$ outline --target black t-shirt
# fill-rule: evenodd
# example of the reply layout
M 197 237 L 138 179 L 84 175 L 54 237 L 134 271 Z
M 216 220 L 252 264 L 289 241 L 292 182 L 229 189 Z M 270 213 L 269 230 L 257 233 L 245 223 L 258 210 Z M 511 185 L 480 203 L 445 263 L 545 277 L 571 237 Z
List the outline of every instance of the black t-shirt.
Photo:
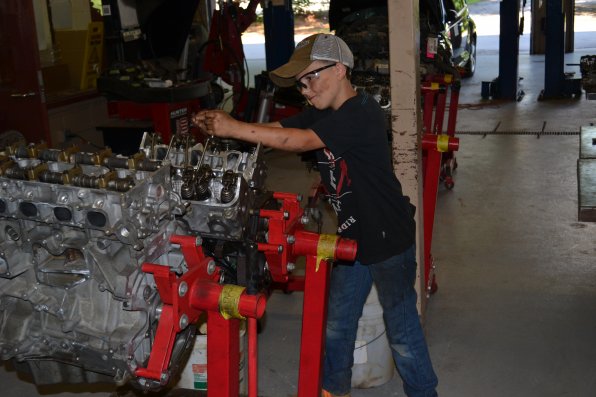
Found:
M 403 252 L 415 242 L 415 225 L 409 199 L 403 195 L 401 185 L 393 172 L 390 156 L 390 146 L 387 139 L 385 116 L 377 102 L 368 94 L 359 94 L 347 100 L 337 111 L 331 109 L 321 110 L 310 108 L 294 116 L 281 121 L 282 127 L 291 128 L 313 129 L 327 147 L 317 151 L 318 166 L 322 180 L 329 194 L 330 201 L 338 216 L 338 234 L 343 237 L 354 239 L 358 242 L 357 260 L 364 264 L 376 263 Z

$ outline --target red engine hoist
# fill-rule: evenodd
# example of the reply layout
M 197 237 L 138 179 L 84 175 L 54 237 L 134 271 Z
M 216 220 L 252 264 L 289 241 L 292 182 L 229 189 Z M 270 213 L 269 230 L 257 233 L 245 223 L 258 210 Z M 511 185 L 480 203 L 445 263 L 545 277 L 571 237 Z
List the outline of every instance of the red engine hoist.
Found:
M 192 323 L 196 322 L 201 312 L 206 312 L 209 332 L 207 339 L 207 365 L 209 372 L 208 397 L 239 397 L 239 319 L 248 318 L 249 381 L 249 397 L 257 397 L 257 344 L 256 320 L 264 314 L 266 303 L 266 296 L 263 292 L 250 296 L 242 286 L 219 284 L 214 259 L 204 256 L 200 238 L 189 236 L 173 236 L 171 241 L 180 246 L 189 270 L 179 277 L 169 267 L 155 264 L 143 264 L 143 271 L 153 274 L 162 302 L 161 312 L 153 346 L 147 366 L 136 370 L 137 376 L 167 383 L 169 375 L 168 368 L 176 335 Z M 280 203 L 280 210 L 259 210 L 259 216 L 268 220 L 268 237 L 266 242 L 258 243 L 258 249 L 266 256 L 273 281 L 278 287 L 304 291 L 303 314 L 300 357 L 298 397 L 311 397 L 320 394 L 329 277 L 331 269 L 329 260 L 355 260 L 356 242 L 331 235 L 322 235 L 304 230 L 305 216 L 298 195 L 286 193 L 274 193 L 273 197 Z M 301 277 L 291 276 L 291 266 L 299 256 L 306 256 L 305 276 Z
M 431 253 L 431 249 L 437 196 L 439 181 L 443 178 L 446 188 L 451 189 L 454 185 L 452 174 L 456 163 L 453 154 L 459 148 L 459 139 L 454 137 L 457 114 L 460 82 L 453 79 L 451 75 L 434 75 L 422 84 L 421 91 L 424 100 L 423 115 L 423 134 L 422 138 L 424 183 L 423 188 L 424 234 L 424 279 L 427 296 L 436 291 L 437 287 L 434 272 L 434 263 Z M 447 92 L 451 92 L 449 111 L 447 133 L 443 133 L 443 124 L 447 100 Z

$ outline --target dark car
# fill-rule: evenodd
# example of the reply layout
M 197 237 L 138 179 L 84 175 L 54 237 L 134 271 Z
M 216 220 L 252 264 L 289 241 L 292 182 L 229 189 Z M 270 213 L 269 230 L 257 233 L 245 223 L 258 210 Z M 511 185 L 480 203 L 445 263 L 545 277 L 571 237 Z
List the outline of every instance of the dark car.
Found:
M 424 64 L 444 62 L 458 69 L 465 76 L 470 76 L 474 74 L 476 66 L 476 26 L 469 13 L 466 0 L 419 0 L 421 60 Z M 387 4 L 386 0 L 331 0 L 329 8 L 329 21 L 331 30 L 335 30 L 336 34 L 344 39 L 352 49 L 359 67 L 365 70 L 370 70 L 371 66 L 380 64 L 379 59 L 388 59 L 388 27 Z

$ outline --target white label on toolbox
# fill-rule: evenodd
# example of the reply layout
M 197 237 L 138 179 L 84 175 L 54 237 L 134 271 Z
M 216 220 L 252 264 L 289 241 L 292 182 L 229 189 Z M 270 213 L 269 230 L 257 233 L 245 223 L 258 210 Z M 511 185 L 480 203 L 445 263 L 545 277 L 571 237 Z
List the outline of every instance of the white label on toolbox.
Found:
M 102 8 L 102 12 L 103 16 L 111 16 L 111 6 L 109 5 L 103 5 Z
M 427 57 L 430 58 L 435 58 L 433 57 L 437 54 L 438 44 L 438 38 L 436 37 L 428 37 L 427 40 Z

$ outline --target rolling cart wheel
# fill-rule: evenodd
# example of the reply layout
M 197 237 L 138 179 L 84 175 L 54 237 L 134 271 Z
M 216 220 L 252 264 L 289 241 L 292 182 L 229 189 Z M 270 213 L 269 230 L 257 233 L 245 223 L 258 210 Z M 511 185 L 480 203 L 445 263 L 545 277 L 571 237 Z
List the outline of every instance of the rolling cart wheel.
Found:
M 452 190 L 454 187 L 454 182 L 452 178 L 446 178 L 444 182 L 445 187 L 449 190 Z
M 431 284 L 430 293 L 432 295 L 436 293 L 438 289 L 438 285 L 434 276 L 433 275 L 433 279 Z

